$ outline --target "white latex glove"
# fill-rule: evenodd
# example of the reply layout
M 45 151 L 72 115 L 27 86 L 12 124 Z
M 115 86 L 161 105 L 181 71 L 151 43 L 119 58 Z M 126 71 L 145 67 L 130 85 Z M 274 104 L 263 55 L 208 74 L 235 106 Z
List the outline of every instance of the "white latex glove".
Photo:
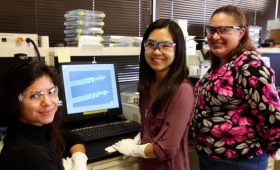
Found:
M 116 150 L 111 146 L 110 146 L 106 148 L 105 147 L 105 151 L 110 152 L 108 153 L 116 152 Z
M 278 161 L 279 159 L 280 161 L 280 149 L 278 149 L 278 150 L 274 156 L 272 157 L 273 159 Z
M 149 143 L 142 145 L 136 145 L 133 140 L 129 141 L 130 140 L 122 140 L 118 142 L 111 146 L 114 148 L 114 149 L 127 156 L 139 157 L 148 158 L 145 155 L 144 150 L 145 148 Z
M 117 150 L 114 149 L 113 146 L 114 145 L 110 146 L 106 148 L 105 147 L 105 151 L 106 151 L 110 153 L 112 152 L 116 152 Z M 134 140 L 130 139 L 122 139 L 124 140 L 128 140 L 126 141 L 133 142 L 134 144 Z
M 134 138 L 133 140 L 134 144 L 139 145 L 141 144 L 140 131 Z M 124 154 L 123 159 L 126 159 L 130 156 L 125 155 Z
M 139 145 L 141 143 L 140 132 L 134 137 L 133 142 L 137 145 Z M 110 147 L 105 148 L 105 152 L 106 151 L 109 153 L 116 152 L 116 151 L 112 146 L 108 146 Z M 124 156 L 123 159 L 126 159 L 127 157 L 128 156 Z M 132 139 L 123 139 L 126 140 L 130 141 Z
M 77 152 L 73 154 L 71 158 L 73 163 L 73 166 L 71 170 L 87 170 L 87 163 L 88 157 L 83 153 L 81 152 Z
M 141 144 L 140 131 L 134 138 L 133 140 L 136 145 L 137 145 Z
M 71 170 L 72 169 L 73 163 L 71 158 L 67 157 L 66 159 L 63 158 L 62 160 L 62 164 L 65 170 Z

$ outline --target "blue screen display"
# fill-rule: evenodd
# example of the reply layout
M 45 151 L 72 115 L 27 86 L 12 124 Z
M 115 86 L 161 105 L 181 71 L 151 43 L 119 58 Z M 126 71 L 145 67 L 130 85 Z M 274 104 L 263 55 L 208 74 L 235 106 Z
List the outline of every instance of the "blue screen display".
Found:
M 66 102 L 67 113 L 70 114 L 86 112 L 106 109 L 119 108 L 119 103 L 117 83 L 115 68 L 114 64 L 71 64 L 69 65 L 62 65 L 62 73 Z

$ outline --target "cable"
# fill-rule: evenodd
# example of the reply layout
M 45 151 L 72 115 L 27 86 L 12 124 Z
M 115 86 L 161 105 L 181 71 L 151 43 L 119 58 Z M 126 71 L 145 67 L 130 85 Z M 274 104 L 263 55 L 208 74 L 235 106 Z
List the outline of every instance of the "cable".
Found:
M 26 42 L 29 43 L 31 42 L 34 47 L 38 57 L 38 60 L 41 61 L 41 57 L 38 49 L 37 46 L 32 39 L 28 38 L 26 38 Z

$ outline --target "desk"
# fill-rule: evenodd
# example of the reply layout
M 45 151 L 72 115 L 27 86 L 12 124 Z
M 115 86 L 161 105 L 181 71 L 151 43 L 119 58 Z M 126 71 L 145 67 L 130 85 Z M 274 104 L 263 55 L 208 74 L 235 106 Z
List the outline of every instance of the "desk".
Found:
M 87 157 L 88 155 L 88 164 L 94 162 L 98 161 L 115 157 L 123 155 L 118 152 L 109 153 L 105 151 L 105 148 L 114 144 L 119 141 L 123 139 L 131 138 L 132 139 L 136 136 L 138 132 L 131 133 L 122 135 L 120 135 L 116 136 L 99 140 L 85 142 L 86 152 Z
M 88 170 L 139 170 L 140 166 L 140 162 L 139 158 L 136 158 L 130 157 L 125 160 L 122 159 L 122 155 L 118 152 L 111 153 L 107 153 L 104 149 L 109 146 L 119 141 L 120 140 L 128 138 L 133 138 L 138 134 L 136 133 L 132 133 L 128 134 L 112 137 L 105 139 L 93 141 L 85 142 L 86 152 L 86 153 L 88 157 Z M 190 169 L 193 170 L 199 170 L 198 156 L 192 144 L 191 140 L 190 139 L 188 149 L 189 147 L 189 159 Z
M 109 153 L 105 151 L 105 148 L 123 139 L 131 138 L 132 139 L 136 136 L 138 132 L 134 132 L 132 133 L 126 134 L 112 137 L 93 141 L 85 142 L 86 152 L 88 159 L 87 164 L 88 170 L 103 170 L 101 169 L 111 170 L 115 169 L 122 170 L 135 170 L 139 169 L 139 158 L 136 158 L 130 157 L 125 160 L 123 160 L 123 155 L 118 152 Z

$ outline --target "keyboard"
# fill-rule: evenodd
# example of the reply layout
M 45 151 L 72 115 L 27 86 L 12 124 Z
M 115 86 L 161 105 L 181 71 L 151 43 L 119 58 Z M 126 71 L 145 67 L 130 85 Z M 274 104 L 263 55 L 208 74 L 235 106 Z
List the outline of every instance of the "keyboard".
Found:
M 81 138 L 85 141 L 90 141 L 105 138 L 115 136 L 132 132 L 139 132 L 141 128 L 141 124 L 135 121 L 130 121 L 126 120 L 128 121 L 122 121 L 118 122 L 110 123 L 99 125 L 82 128 L 71 130 L 72 132 L 77 134 L 81 136 Z

